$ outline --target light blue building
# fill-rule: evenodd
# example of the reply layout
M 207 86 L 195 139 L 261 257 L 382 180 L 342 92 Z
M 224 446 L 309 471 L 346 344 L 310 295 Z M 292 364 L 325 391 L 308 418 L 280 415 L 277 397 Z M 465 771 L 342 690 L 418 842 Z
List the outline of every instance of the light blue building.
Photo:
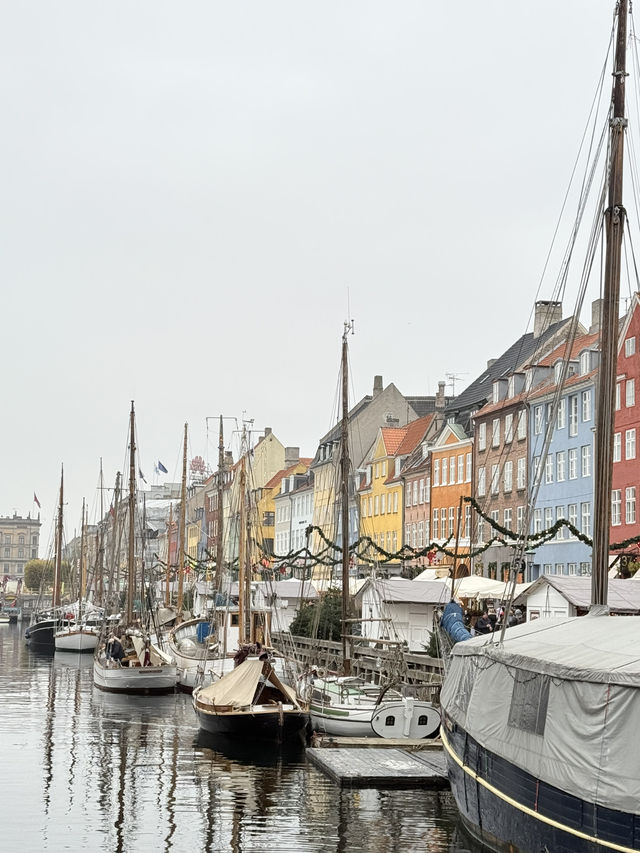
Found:
M 530 398 L 529 484 L 532 491 L 539 471 L 540 484 L 531 519 L 531 533 L 548 529 L 559 519 L 567 519 L 581 532 L 591 537 L 593 530 L 593 494 L 595 379 L 598 364 L 597 333 L 579 337 L 574 344 L 565 383 L 557 401 L 556 397 L 563 366 L 564 347 L 551 354 L 542 368 L 547 374 L 537 389 L 533 388 Z M 552 540 L 536 548 L 529 562 L 529 579 L 534 580 L 541 575 L 591 575 L 591 547 L 580 541 L 564 526 Z M 542 459 L 546 430 L 552 419 L 552 437 L 546 459 Z

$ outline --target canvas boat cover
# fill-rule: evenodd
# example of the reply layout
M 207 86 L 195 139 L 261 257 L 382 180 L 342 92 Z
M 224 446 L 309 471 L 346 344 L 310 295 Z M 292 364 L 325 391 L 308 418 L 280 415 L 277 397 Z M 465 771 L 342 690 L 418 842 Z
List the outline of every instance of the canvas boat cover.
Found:
M 236 708 L 246 707 L 252 704 L 262 675 L 265 662 L 255 658 L 249 658 L 214 683 L 202 689 L 198 694 L 197 700 L 219 706 L 232 706 Z M 299 707 L 294 692 L 280 682 L 272 669 L 268 676 L 268 682 L 281 692 L 285 701 Z
M 473 638 L 454 645 L 441 696 L 441 705 L 446 714 L 486 748 L 542 780 L 580 798 L 615 809 L 640 815 L 640 738 L 636 737 L 640 710 L 640 616 L 590 615 L 563 619 L 539 619 L 507 630 L 503 645 L 498 642 L 499 634 Z

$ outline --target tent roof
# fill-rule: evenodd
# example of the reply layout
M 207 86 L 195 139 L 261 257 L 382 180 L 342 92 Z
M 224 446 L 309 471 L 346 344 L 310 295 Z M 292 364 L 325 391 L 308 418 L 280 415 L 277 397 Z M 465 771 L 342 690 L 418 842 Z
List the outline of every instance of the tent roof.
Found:
M 401 578 L 386 580 L 367 580 L 355 595 L 360 598 L 368 588 L 374 585 L 382 601 L 400 603 L 405 602 L 429 604 L 445 604 L 450 598 L 450 585 L 442 581 L 426 581 L 408 580 Z
M 545 575 L 534 582 L 517 598 L 516 603 L 526 605 L 528 597 L 534 592 L 545 586 L 549 586 L 555 589 L 573 605 L 582 609 L 589 609 L 591 602 L 591 577 Z M 608 586 L 608 603 L 610 610 L 620 613 L 640 613 L 640 584 L 627 579 L 610 579 Z

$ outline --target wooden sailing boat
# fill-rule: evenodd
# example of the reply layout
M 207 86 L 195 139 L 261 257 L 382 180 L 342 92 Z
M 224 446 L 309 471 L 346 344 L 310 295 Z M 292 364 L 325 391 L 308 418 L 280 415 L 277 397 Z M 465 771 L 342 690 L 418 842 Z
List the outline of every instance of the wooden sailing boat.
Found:
M 342 341 L 341 373 L 342 377 L 342 400 L 340 476 L 342 572 L 342 647 L 343 675 L 319 677 L 313 670 L 300 680 L 300 692 L 309 700 L 311 721 L 315 730 L 336 736 L 403 738 L 423 738 L 433 736 L 439 728 L 440 716 L 436 708 L 429 702 L 402 695 L 399 691 L 385 689 L 379 685 L 369 684 L 362 679 L 351 675 L 352 624 L 358 620 L 350 616 L 349 488 L 350 461 L 349 456 L 348 385 L 348 334 L 353 331 L 353 323 L 345 323 Z
M 246 498 L 246 450 L 244 440 L 239 475 L 240 516 L 239 523 L 237 639 L 238 653 L 235 658 L 228 654 L 230 635 L 230 619 L 234 611 L 227 607 L 220 610 L 225 613 L 221 636 L 223 644 L 222 654 L 205 664 L 201 669 L 201 679 L 207 667 L 212 676 L 221 676 L 208 686 L 198 685 L 193 689 L 192 702 L 201 729 L 209 733 L 285 742 L 301 737 L 309 721 L 307 704 L 297 696 L 295 689 L 283 684 L 274 670 L 274 661 L 269 650 L 261 644 L 266 640 L 256 636 L 251 614 L 249 554 L 247 549 Z
M 628 1 L 618 2 L 613 99 L 609 117 L 610 149 L 609 153 L 608 208 L 604 213 L 606 237 L 605 286 L 597 417 L 595 507 L 591 612 L 584 617 L 540 619 L 506 630 L 498 643 L 480 636 L 454 645 L 441 696 L 443 715 L 442 738 L 447 756 L 452 789 L 466 829 L 487 848 L 496 851 L 640 851 L 640 763 L 637 744 L 637 717 L 640 706 L 640 616 L 610 618 L 607 606 L 610 515 L 621 245 L 625 214 L 622 204 L 622 168 L 626 122 L 624 104 Z
M 65 618 L 61 606 L 62 576 L 63 519 L 64 477 L 64 470 L 62 466 L 61 473 L 55 542 L 54 576 L 51 607 L 49 611 L 36 613 L 34 618 L 25 632 L 25 637 L 31 648 L 39 650 L 53 652 L 55 648 L 55 635 L 56 631 L 69 625 L 69 620 Z
M 128 512 L 128 550 L 126 616 L 117 632 L 107 637 L 97 649 L 94 661 L 94 685 L 100 689 L 111 692 L 128 693 L 164 693 L 173 691 L 176 685 L 177 673 L 175 664 L 167 654 L 150 641 L 141 614 L 139 619 L 134 621 L 134 603 L 136 574 L 135 565 L 136 470 L 135 463 L 135 409 L 132 401 L 130 415 L 130 466 Z M 144 596 L 140 606 L 144 607 Z
M 85 502 L 83 498 L 82 512 L 80 553 L 78 577 L 78 599 L 77 610 L 74 623 L 61 628 L 55 632 L 54 641 L 56 651 L 79 653 L 93 652 L 97 646 L 98 638 L 98 629 L 87 622 L 87 608 L 84 599 L 86 588 L 85 561 Z

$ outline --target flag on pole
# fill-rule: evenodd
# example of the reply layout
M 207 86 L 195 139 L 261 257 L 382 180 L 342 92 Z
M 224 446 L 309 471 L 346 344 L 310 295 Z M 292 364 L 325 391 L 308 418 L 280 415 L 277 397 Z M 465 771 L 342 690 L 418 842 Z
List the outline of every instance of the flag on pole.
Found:
M 35 492 L 34 491 L 33 498 L 34 504 L 35 502 L 40 509 L 41 507 L 41 505 Z
M 139 465 L 138 472 L 138 474 L 141 480 L 146 484 L 146 482 L 147 482 L 141 469 Z
M 159 472 L 166 473 L 167 475 L 168 471 L 166 468 L 160 460 L 158 460 L 157 467 Z

